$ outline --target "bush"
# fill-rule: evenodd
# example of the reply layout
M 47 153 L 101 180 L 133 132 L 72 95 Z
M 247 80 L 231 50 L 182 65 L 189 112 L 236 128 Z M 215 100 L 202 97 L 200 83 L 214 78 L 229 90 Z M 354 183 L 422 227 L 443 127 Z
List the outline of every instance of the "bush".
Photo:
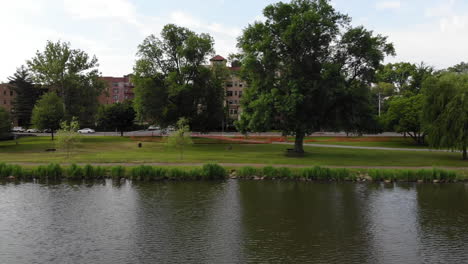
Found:
M 113 180 L 114 179 L 120 180 L 121 178 L 125 178 L 125 168 L 122 166 L 113 166 L 110 171 L 110 176 Z
M 75 164 L 72 164 L 71 166 L 67 168 L 66 173 L 66 177 L 73 180 L 80 180 L 82 179 L 84 175 L 84 171 L 83 168 L 80 167 Z
M 238 170 L 237 171 L 237 176 L 241 178 L 251 178 L 257 176 L 261 175 L 260 174 L 256 168 L 248 166 L 244 167 L 243 167 Z
M 217 180 L 226 179 L 227 175 L 227 172 L 225 168 L 217 164 L 205 164 L 202 168 L 202 178 L 206 180 Z

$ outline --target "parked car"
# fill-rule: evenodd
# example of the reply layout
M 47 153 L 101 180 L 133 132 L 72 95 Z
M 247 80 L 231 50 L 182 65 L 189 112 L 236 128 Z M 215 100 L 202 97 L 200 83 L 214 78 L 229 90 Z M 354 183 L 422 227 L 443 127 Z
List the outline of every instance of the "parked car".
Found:
M 155 125 L 152 125 L 148 127 L 148 130 L 151 131 L 157 130 L 161 130 L 161 128 L 160 127 Z
M 175 127 L 173 126 L 168 126 L 167 129 L 167 131 L 171 132 L 175 131 Z
M 29 128 L 31 129 L 27 129 L 26 132 L 29 133 L 40 133 L 40 131 L 38 129 L 34 128 Z
M 45 129 L 41 132 L 46 133 L 50 133 L 53 131 L 50 129 Z
M 78 133 L 84 134 L 95 133 L 95 130 L 94 130 L 90 128 L 86 128 L 78 130 Z
M 13 127 L 12 132 L 25 132 L 25 129 L 21 127 Z

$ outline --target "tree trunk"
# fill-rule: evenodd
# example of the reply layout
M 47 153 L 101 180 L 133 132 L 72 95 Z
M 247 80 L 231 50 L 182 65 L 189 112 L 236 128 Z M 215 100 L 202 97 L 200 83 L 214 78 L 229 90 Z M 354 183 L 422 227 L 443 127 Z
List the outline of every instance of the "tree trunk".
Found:
M 121 134 L 122 137 L 124 132 L 123 131 L 120 132 Z
M 54 132 L 52 130 L 51 135 L 51 139 L 53 142 L 54 138 Z
M 296 132 L 295 139 L 294 152 L 297 153 L 302 154 L 304 153 L 303 142 L 305 135 L 306 134 L 302 131 L 298 131 L 300 132 Z
M 463 160 L 467 160 L 468 156 L 467 151 L 467 147 L 465 146 L 463 146 Z

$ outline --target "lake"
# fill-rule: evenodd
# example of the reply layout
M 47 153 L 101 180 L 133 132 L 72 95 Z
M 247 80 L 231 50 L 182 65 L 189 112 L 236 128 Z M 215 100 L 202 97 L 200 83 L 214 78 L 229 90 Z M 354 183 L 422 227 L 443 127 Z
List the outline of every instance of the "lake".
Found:
M 0 183 L 0 263 L 378 263 L 468 263 L 468 184 L 396 184 L 332 183 L 255 181 L 230 180 L 222 182 L 113 183 L 109 181 L 83 184 L 61 183 Z

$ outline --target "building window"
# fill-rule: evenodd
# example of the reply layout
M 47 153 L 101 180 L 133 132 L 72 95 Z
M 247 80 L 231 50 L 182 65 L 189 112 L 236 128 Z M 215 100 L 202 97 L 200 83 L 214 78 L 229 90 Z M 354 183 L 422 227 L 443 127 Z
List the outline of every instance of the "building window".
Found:
M 112 84 L 114 87 L 118 87 L 119 84 L 115 82 Z
M 243 87 L 243 83 L 239 83 L 239 87 Z
M 234 95 L 237 96 L 238 95 L 238 91 L 234 91 Z
M 233 92 L 231 91 L 227 91 L 226 96 L 233 96 Z
M 113 99 L 116 101 L 118 100 L 118 95 L 114 95 Z
M 231 82 L 229 82 L 225 85 L 228 87 L 233 87 L 233 83 Z
M 10 91 L 10 96 L 13 96 L 13 91 Z
M 3 94 L 6 95 L 6 90 L 4 90 Z
M 239 91 L 239 98 L 242 97 L 242 91 Z
M 230 105 L 234 103 L 232 102 L 234 101 L 230 100 L 228 102 Z
M 4 102 L 5 106 L 7 103 L 5 99 Z
M 236 109 L 233 110 L 234 114 L 238 114 L 238 110 Z
M 236 100 L 234 100 L 234 104 L 237 104 L 239 102 Z
M 118 89 L 113 89 L 113 93 L 115 94 L 118 94 Z

